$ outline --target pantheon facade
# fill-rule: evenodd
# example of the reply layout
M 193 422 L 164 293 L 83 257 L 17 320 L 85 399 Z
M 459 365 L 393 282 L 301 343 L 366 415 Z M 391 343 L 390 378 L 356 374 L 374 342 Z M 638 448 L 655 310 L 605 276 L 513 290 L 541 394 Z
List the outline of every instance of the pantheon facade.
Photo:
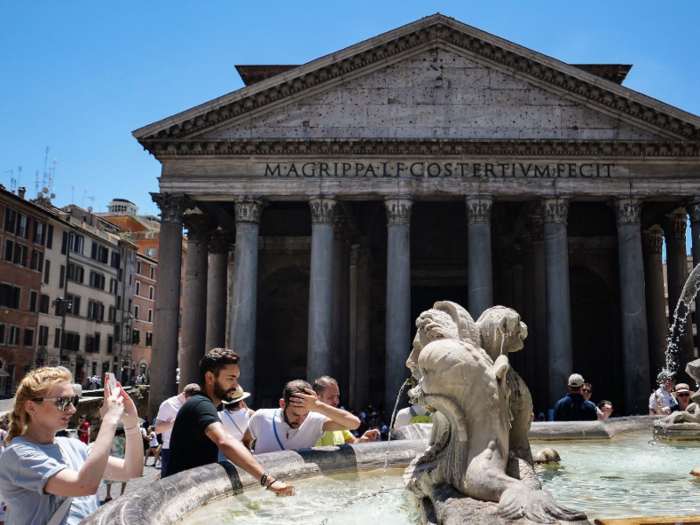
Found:
M 695 264 L 700 263 L 700 118 L 622 86 L 630 65 L 567 64 L 438 14 L 414 22 L 300 66 L 238 66 L 246 87 L 137 130 L 133 135 L 162 165 L 158 194 L 153 195 L 162 213 L 153 359 L 151 411 L 176 391 L 175 368 L 181 366 L 181 386 L 197 379 L 196 363 L 208 348 L 227 345 L 241 354 L 241 385 L 253 392 L 252 407 L 275 406 L 285 381 L 330 374 L 339 379 L 344 406 L 392 405 L 408 373 L 404 363 L 409 354 L 418 314 L 440 299 L 464 305 L 475 319 L 488 307 L 499 304 L 515 308 L 529 328 L 524 350 L 511 356 L 513 365 L 530 386 L 537 411 L 545 410 L 566 393 L 567 376 L 577 371 L 594 385 L 594 400 L 612 399 L 618 415 L 644 412 L 657 373 L 664 365 L 668 325 L 664 289 L 667 283 L 670 305 L 675 305 L 686 277 L 686 228 L 690 217 Z M 189 232 L 181 343 L 178 348 L 178 304 L 183 226 Z M 696 354 L 688 319 L 675 365 L 681 370 Z M 664 244 L 668 261 L 666 277 L 661 259 Z

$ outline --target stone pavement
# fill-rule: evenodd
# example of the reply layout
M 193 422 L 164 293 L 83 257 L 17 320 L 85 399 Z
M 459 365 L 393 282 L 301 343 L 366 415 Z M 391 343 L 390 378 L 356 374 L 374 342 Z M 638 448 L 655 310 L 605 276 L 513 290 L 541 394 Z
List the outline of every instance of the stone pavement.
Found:
M 156 469 L 151 466 L 144 467 L 144 475 L 140 478 L 130 480 L 127 484 L 125 494 L 133 492 L 147 486 L 155 481 L 157 474 L 160 473 L 160 463 L 158 469 Z M 101 504 L 103 503 L 106 496 L 106 485 L 102 482 L 98 491 L 98 496 Z M 121 483 L 117 482 L 113 484 L 111 491 L 113 498 L 120 496 L 121 487 Z M 149 458 L 149 465 L 153 462 L 152 458 Z

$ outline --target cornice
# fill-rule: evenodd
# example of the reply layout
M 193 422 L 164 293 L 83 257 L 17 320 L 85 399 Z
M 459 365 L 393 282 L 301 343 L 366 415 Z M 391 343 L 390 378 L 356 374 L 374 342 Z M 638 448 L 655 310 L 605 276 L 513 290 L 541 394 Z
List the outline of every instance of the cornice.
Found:
M 372 156 L 383 155 L 451 155 L 518 156 L 541 157 L 590 157 L 594 156 L 623 157 L 700 157 L 700 141 L 682 141 L 662 140 L 644 141 L 622 140 L 557 140 L 537 139 L 529 140 L 519 139 L 501 140 L 479 139 L 344 139 L 187 139 L 177 140 L 161 139 L 140 141 L 145 149 L 159 159 L 196 156 L 213 156 L 234 157 L 267 156 L 360 155 Z
M 415 23 L 392 32 L 393 37 L 377 38 L 375 45 L 357 45 L 337 53 L 330 59 L 320 59 L 283 75 L 274 82 L 268 82 L 230 94 L 196 108 L 133 132 L 139 140 L 158 138 L 182 138 L 203 133 L 224 123 L 244 118 L 251 113 L 316 88 L 322 84 L 356 75 L 361 69 L 388 62 L 417 49 L 444 46 L 461 51 L 485 64 L 510 72 L 558 93 L 568 93 L 574 99 L 622 116 L 645 127 L 651 127 L 678 138 L 700 139 L 700 126 L 694 117 L 679 110 L 553 59 L 441 16 L 435 16 L 423 23 Z

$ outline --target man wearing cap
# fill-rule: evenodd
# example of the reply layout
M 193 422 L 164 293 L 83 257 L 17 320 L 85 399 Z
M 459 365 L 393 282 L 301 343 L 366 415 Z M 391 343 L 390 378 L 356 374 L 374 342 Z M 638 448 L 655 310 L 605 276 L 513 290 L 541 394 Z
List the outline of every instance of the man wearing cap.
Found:
M 675 372 L 663 370 L 657 376 L 657 382 L 660 386 L 651 395 L 649 401 L 649 415 L 668 415 L 673 411 L 677 404 L 671 393 L 676 385 L 675 376 Z
M 573 373 L 568 380 L 568 385 L 569 393 L 563 398 L 556 403 L 554 411 L 554 421 L 595 421 L 598 419 L 595 405 L 589 401 L 585 400 L 582 394 L 582 387 L 584 383 L 583 377 L 579 374 Z
M 691 403 L 691 397 L 693 393 L 690 389 L 688 384 L 684 383 L 678 383 L 675 388 L 674 395 L 678 403 L 677 406 L 677 411 L 685 411 Z

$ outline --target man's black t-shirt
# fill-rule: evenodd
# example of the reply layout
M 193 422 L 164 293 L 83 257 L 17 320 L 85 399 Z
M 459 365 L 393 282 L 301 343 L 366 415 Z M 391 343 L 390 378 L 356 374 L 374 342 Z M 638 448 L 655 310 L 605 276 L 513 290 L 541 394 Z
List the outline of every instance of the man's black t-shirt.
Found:
M 205 431 L 209 425 L 220 422 L 215 405 L 212 400 L 202 393 L 198 393 L 191 397 L 179 410 L 173 427 L 170 442 L 170 450 L 166 477 L 192 468 L 216 462 L 218 457 L 218 448 L 214 442 L 206 436 Z
M 570 393 L 556 403 L 554 413 L 554 421 L 584 421 L 589 420 L 593 421 L 597 420 L 596 406 L 591 402 L 585 400 L 582 394 L 576 393 Z

